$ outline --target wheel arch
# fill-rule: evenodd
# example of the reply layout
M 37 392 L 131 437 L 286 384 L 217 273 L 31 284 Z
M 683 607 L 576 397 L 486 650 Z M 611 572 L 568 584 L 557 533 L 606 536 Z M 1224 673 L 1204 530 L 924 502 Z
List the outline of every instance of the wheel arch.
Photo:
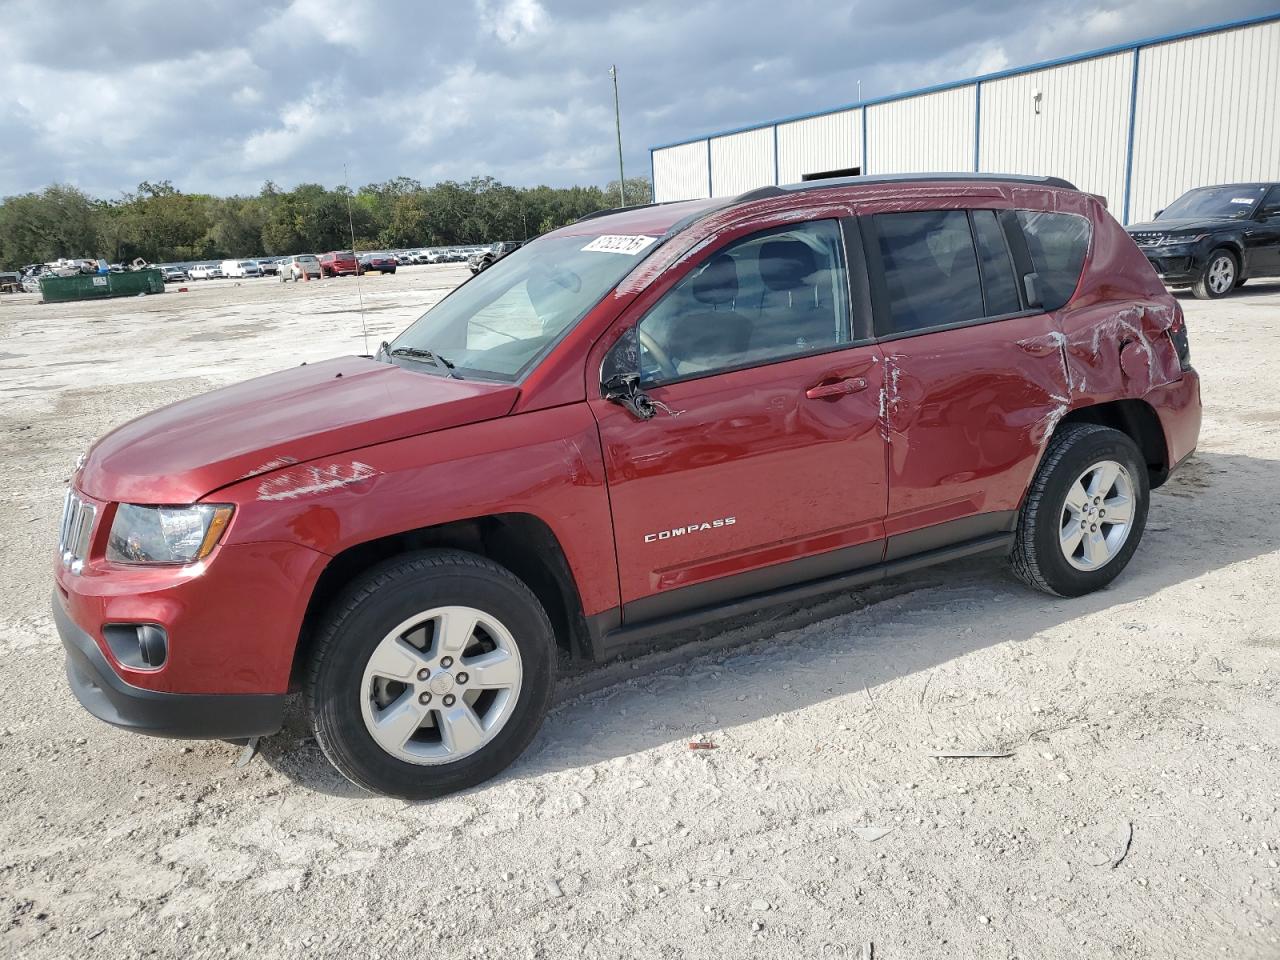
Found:
M 550 618 L 558 646 L 575 659 L 589 659 L 591 646 L 581 601 L 573 574 L 560 543 L 551 529 L 542 519 L 527 513 L 506 513 L 475 517 L 407 531 L 353 545 L 332 557 L 319 577 L 310 595 L 296 646 L 291 674 L 291 688 L 295 686 L 312 653 L 321 622 L 335 599 L 347 585 L 372 566 L 403 553 L 432 548 L 464 550 L 488 558 L 510 570 L 534 593 Z
M 1170 468 L 1167 441 L 1158 415 L 1150 403 L 1141 399 L 1121 399 L 1076 408 L 1068 412 L 1056 427 L 1055 431 L 1070 423 L 1092 423 L 1116 429 L 1130 437 L 1141 451 L 1148 470 L 1149 485 L 1152 490 L 1163 484 L 1168 477 Z

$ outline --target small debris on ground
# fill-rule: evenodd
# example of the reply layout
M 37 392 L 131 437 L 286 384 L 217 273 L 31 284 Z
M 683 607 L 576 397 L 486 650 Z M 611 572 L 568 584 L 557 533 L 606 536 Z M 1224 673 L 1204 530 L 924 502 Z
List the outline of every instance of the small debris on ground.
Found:
M 545 884 L 545 888 L 550 899 L 558 899 L 564 897 L 564 893 L 558 880 L 554 879 L 548 879 Z
M 853 828 L 852 832 L 861 839 L 868 842 L 873 842 L 880 839 L 892 831 L 893 828 L 884 828 L 869 826 Z
M 991 750 L 984 751 L 959 750 L 955 751 L 940 751 L 932 752 L 928 755 L 935 758 L 955 759 L 960 758 L 1001 758 L 1013 756 L 1013 751 Z
M 688 750 L 711 750 L 718 749 L 718 745 L 711 741 L 703 739 L 701 740 L 689 741 L 688 746 Z

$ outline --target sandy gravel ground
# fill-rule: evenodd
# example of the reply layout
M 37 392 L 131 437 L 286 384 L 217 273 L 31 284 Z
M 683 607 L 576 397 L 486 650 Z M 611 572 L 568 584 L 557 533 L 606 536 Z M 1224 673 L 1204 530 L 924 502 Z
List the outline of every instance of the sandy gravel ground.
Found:
M 857 958 L 874 942 L 874 957 L 1280 957 L 1280 515 L 1280 286 L 1252 284 L 1223 305 L 1184 301 L 1207 406 L 1199 457 L 1154 497 L 1145 544 L 1113 588 L 1079 601 L 1059 601 L 1024 590 L 996 562 L 970 563 L 796 611 L 767 614 L 667 656 L 574 677 L 527 756 L 498 781 L 445 801 L 415 805 L 363 796 L 332 774 L 297 717 L 244 768 L 229 744 L 152 741 L 92 721 L 68 693 L 47 600 L 62 487 L 77 456 L 97 434 L 148 409 L 246 376 L 363 348 L 352 279 L 283 287 L 269 280 L 193 284 L 190 293 L 85 305 L 35 305 L 29 297 L 0 298 L 0 957 L 109 957 L 698 957 Z M 397 330 L 463 276 L 460 267 L 424 267 L 362 281 L 371 344 Z M 932 750 L 1007 750 L 1005 758 L 935 760 Z M 697 736 L 711 737 L 718 750 L 689 751 Z

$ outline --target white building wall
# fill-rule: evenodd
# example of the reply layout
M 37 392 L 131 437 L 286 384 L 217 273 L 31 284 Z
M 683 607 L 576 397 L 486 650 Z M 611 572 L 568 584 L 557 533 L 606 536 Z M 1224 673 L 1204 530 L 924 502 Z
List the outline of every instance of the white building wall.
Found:
M 1139 73 L 1129 222 L 1142 222 L 1191 187 L 1248 180 L 1280 179 L 1280 22 L 1275 21 L 1242 29 L 1180 40 L 1140 50 Z
M 867 110 L 867 174 L 973 171 L 974 161 L 975 111 L 976 104 L 975 86 L 969 85 L 870 106 Z
M 805 174 L 862 167 L 862 110 L 856 109 L 842 111 L 780 124 L 777 126 L 779 182 L 784 184 L 800 182 Z
M 664 202 L 707 198 L 709 194 L 708 148 L 706 139 L 657 150 L 652 153 L 654 194 L 656 202 Z
M 983 172 L 1060 176 L 1084 190 L 1107 198 L 1110 209 L 1119 217 L 1123 203 L 1132 75 L 1133 52 L 1127 52 L 981 83 L 980 97 L 980 168 Z M 1039 111 L 1033 94 L 1040 92 Z
M 733 196 L 762 186 L 775 184 L 773 127 L 761 128 L 711 139 L 712 197 Z

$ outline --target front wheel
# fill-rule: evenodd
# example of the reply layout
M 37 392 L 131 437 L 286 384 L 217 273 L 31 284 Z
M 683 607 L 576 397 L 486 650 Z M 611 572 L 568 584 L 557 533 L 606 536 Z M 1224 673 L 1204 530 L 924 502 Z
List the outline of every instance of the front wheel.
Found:
M 1099 589 L 1110 583 L 1126 566 L 1140 542 L 1145 526 L 1149 500 L 1149 483 L 1145 461 L 1133 440 L 1118 430 L 1094 424 L 1076 423 L 1063 425 L 1053 437 L 1029 489 L 1019 520 L 1011 560 L 1014 573 L 1028 585 L 1049 593 L 1073 598 Z
M 413 800 L 428 799 L 473 786 L 497 774 L 517 758 L 536 734 L 552 698 L 555 668 L 555 641 L 547 615 L 530 589 L 507 569 L 478 555 L 452 550 L 431 550 L 395 558 L 373 569 L 346 590 L 323 623 L 304 686 L 316 738 L 331 763 L 347 778 L 370 791 Z
M 1198 299 L 1217 299 L 1227 295 L 1236 287 L 1239 272 L 1236 258 L 1229 250 L 1219 248 L 1212 252 L 1201 275 L 1192 286 L 1193 295 Z

